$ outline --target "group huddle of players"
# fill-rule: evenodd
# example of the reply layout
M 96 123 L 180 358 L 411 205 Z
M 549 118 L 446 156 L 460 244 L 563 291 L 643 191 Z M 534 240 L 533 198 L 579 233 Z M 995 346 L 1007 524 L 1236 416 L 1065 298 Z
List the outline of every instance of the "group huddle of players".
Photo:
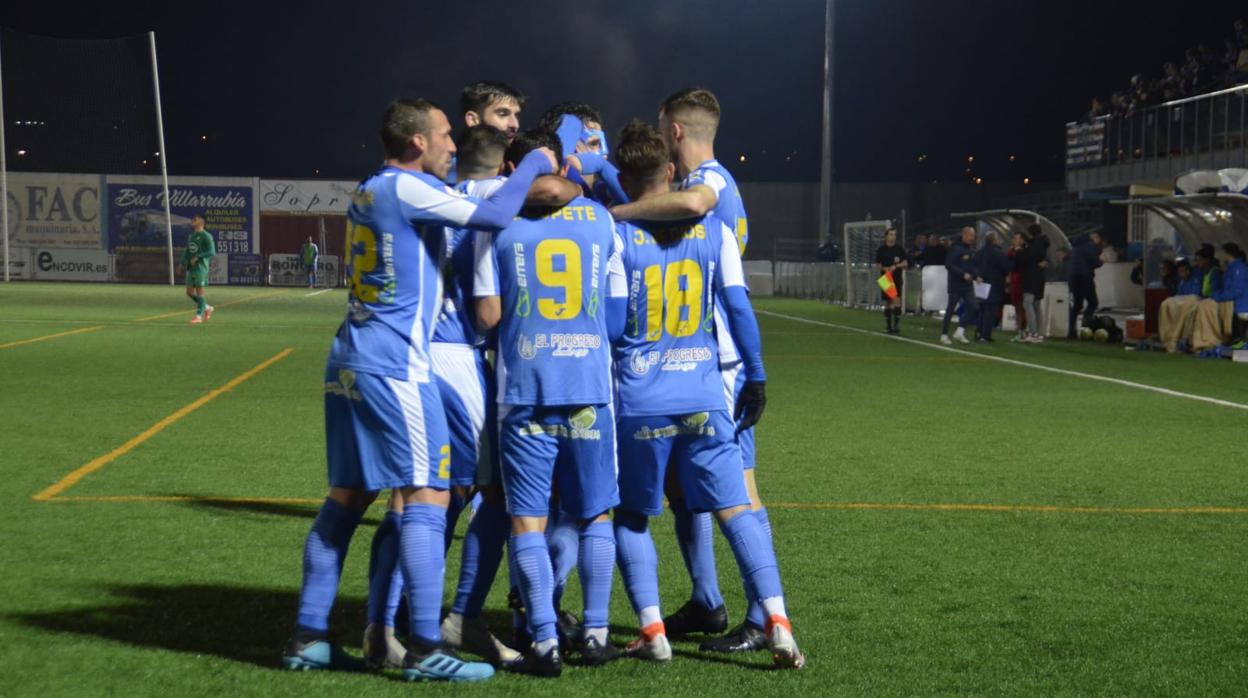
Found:
M 324 381 L 329 492 L 306 540 L 297 627 L 282 660 L 291 669 L 400 668 L 410 680 L 482 680 L 495 669 L 557 677 L 570 654 L 591 667 L 625 656 L 664 663 L 673 655 L 668 638 L 704 634 L 703 652 L 769 651 L 777 668 L 800 668 L 804 663 L 788 618 L 767 515 L 755 488 L 753 428 L 765 408 L 765 372 L 741 259 L 749 235 L 745 212 L 733 178 L 713 156 L 721 107 L 704 88 L 681 89 L 662 103 L 657 127 L 633 119 L 610 147 L 599 114 L 586 104 L 552 106 L 533 130 L 518 129 L 524 96 L 503 83 L 481 82 L 463 89 L 459 135 L 442 109 L 423 99 L 397 99 L 386 109 L 380 129 L 386 164 L 358 185 L 348 213 L 346 262 L 350 304 L 330 350 Z M 330 641 L 327 623 L 350 540 L 368 506 L 389 488 L 389 509 L 372 542 L 363 662 Z M 675 518 L 677 540 L 694 589 L 687 604 L 665 618 L 660 611 L 657 554 L 647 520 L 662 513 L 665 498 Z M 749 607 L 744 622 L 726 634 L 728 617 L 714 567 L 713 517 L 735 555 Z M 481 615 L 507 549 L 514 627 L 512 648 L 491 634 Z M 620 649 L 607 638 L 613 573 L 617 565 L 639 622 L 640 635 Z M 453 605 L 442 615 L 445 560 L 459 513 L 473 505 Z M 576 567 L 584 597 L 581 619 L 562 609 L 563 588 Z M 396 638 L 396 619 L 405 601 L 406 646 Z M 472 652 L 487 662 L 465 661 L 453 650 Z

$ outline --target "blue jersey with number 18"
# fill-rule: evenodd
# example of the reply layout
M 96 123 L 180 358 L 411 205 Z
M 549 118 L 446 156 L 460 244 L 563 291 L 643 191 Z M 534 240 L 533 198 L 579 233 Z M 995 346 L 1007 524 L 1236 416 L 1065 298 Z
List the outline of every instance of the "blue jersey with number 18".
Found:
M 441 261 L 445 243 L 444 226 L 464 227 L 478 208 L 478 202 L 455 193 L 434 176 L 387 166 L 358 185 L 348 210 L 346 264 L 349 289 L 348 313 L 332 344 L 328 366 L 422 382 L 429 381 L 429 343 L 442 296 Z
M 560 209 L 545 212 L 539 217 L 520 217 L 498 233 L 477 235 L 476 271 L 473 292 L 476 297 L 500 295 L 502 314 L 498 335 L 500 364 L 499 401 L 505 404 L 546 406 L 607 404 L 611 401 L 610 368 L 610 344 L 607 332 L 607 298 L 625 296 L 623 276 L 619 264 L 619 246 L 612 217 L 602 205 L 579 196 Z
M 716 337 L 714 318 L 717 298 L 725 287 L 745 285 L 733 230 L 713 214 L 699 220 L 668 223 L 642 222 L 617 224 L 617 231 L 623 242 L 622 264 L 628 285 L 627 318 L 624 335 L 616 344 L 620 416 L 664 416 L 724 409 L 724 394 L 718 359 L 719 342 Z

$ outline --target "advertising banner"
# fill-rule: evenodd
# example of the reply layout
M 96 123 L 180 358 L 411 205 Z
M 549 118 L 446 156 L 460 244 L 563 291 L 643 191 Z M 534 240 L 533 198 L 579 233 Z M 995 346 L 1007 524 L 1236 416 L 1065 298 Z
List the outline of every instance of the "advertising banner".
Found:
M 357 183 L 346 181 L 303 180 L 260 180 L 259 188 L 260 208 L 261 213 L 282 213 L 316 215 L 345 215 Z
M 111 276 L 111 258 L 108 253 L 100 250 L 49 249 L 37 249 L 31 257 L 31 276 L 39 280 L 85 281 L 98 282 L 110 281 Z
M 270 254 L 268 258 L 268 284 L 272 286 L 307 286 L 306 272 L 299 256 L 292 254 Z M 317 266 L 317 287 L 333 287 L 338 285 L 340 270 L 340 258 L 336 256 L 321 255 L 318 259 Z
M 257 254 L 233 254 L 229 256 L 228 271 L 228 285 L 264 285 L 265 267 L 263 257 Z
M 101 196 L 102 176 L 89 174 L 29 173 L 9 172 L 7 203 L 9 221 L 10 245 L 46 248 L 100 249 L 104 246 L 101 210 Z
M 219 253 L 210 260 L 209 285 L 228 285 L 229 254 Z
M 207 229 L 213 236 L 219 254 L 256 253 L 258 249 L 255 180 L 250 178 L 178 178 L 170 178 L 169 191 L 174 247 L 185 247 L 192 215 L 204 215 Z M 108 238 L 108 249 L 165 247 L 166 238 L 163 188 L 159 177 L 141 176 L 107 176 L 106 181 L 106 215 Z
M 9 278 L 12 280 L 23 280 L 31 278 L 30 257 L 31 250 L 26 248 L 14 247 L 10 247 L 8 264 L 9 272 Z M 0 280 L 4 277 L 0 274 Z

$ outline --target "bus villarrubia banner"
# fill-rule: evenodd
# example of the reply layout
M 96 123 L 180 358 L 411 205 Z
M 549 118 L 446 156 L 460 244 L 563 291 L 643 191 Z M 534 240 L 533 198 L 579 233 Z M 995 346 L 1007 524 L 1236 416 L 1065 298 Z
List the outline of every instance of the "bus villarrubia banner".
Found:
M 118 281 L 162 283 L 168 279 L 164 196 L 161 178 L 152 176 L 107 176 L 104 201 L 109 250 L 115 254 L 115 276 Z M 213 235 L 219 255 L 258 254 L 256 178 L 170 177 L 169 182 L 169 203 L 175 253 L 185 246 L 191 227 L 191 220 L 196 214 L 205 217 L 205 229 Z

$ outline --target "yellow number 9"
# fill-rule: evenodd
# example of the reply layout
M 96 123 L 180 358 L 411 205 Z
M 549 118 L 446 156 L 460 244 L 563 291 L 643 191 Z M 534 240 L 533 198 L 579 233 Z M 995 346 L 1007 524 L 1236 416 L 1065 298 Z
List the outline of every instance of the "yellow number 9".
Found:
M 573 319 L 579 315 L 582 304 L 581 251 L 573 241 L 565 239 L 548 239 L 540 242 L 535 250 L 537 278 L 543 286 L 553 289 L 562 289 L 565 299 L 561 302 L 552 298 L 538 298 L 537 307 L 542 317 L 553 320 Z M 556 271 L 554 261 L 557 256 L 563 259 L 563 271 Z

